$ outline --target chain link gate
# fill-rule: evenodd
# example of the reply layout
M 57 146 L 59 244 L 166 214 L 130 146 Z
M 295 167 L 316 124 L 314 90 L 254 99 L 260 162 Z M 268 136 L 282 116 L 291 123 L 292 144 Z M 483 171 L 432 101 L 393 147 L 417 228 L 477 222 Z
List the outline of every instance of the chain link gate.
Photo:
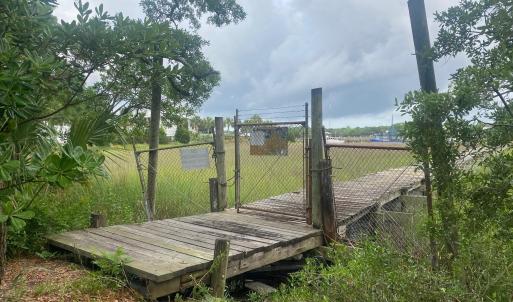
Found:
M 238 212 L 242 210 L 251 210 L 290 216 L 302 219 L 306 218 L 307 209 L 308 133 L 308 103 L 303 106 L 294 106 L 248 110 L 237 110 L 234 119 L 235 153 L 235 193 L 235 206 Z

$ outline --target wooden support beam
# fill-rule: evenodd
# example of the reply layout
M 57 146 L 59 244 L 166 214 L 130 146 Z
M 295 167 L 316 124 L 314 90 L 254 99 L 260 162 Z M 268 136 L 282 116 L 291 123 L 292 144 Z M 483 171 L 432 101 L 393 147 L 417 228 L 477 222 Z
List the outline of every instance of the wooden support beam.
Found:
M 322 223 L 325 239 L 326 237 L 326 244 L 337 240 L 337 224 L 335 215 L 333 191 L 331 175 L 331 160 L 320 160 L 321 180 L 321 201 Z
M 90 228 L 96 228 L 103 227 L 107 226 L 107 223 L 106 216 L 102 214 L 96 213 L 91 213 L 90 218 Z
M 219 196 L 218 189 L 218 182 L 217 178 L 210 178 L 209 181 L 209 188 L 210 204 L 211 212 L 217 212 L 221 209 L 219 207 L 218 196 Z
M 223 117 L 215 117 L 215 147 L 216 165 L 218 188 L 218 210 L 223 211 L 227 206 L 227 183 L 226 178 L 225 155 L 225 149 L 224 144 L 225 140 L 224 129 L 224 122 Z
M 226 282 L 228 263 L 229 251 L 230 245 L 230 241 L 225 239 L 216 239 L 215 243 L 214 254 L 214 258 L 211 276 L 211 284 L 212 290 L 214 297 L 220 298 L 224 297 L 224 293 Z
M 311 149 L 311 157 L 312 161 L 311 165 L 312 169 L 311 172 L 312 176 L 311 191 L 312 215 L 312 225 L 317 228 L 322 228 L 321 201 L 321 190 L 320 162 L 323 156 L 322 123 L 322 88 L 316 88 L 311 90 L 312 124 L 311 130 L 312 132 Z

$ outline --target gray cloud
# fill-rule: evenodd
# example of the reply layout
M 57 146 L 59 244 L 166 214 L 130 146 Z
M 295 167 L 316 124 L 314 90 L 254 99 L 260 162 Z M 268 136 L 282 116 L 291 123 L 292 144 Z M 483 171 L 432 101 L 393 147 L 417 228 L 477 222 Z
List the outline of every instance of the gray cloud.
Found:
M 309 100 L 310 88 L 323 87 L 326 118 L 335 126 L 377 124 L 392 113 L 396 96 L 400 99 L 409 90 L 418 89 L 418 80 L 406 0 L 241 0 L 248 16 L 242 23 L 219 28 L 206 25 L 198 32 L 211 43 L 204 51 L 215 68 L 221 72 L 222 82 L 202 108 L 201 115 L 233 115 L 235 108 L 243 109 L 302 104 Z M 141 17 L 142 13 L 137 0 L 122 1 L 104 0 L 105 8 L 111 12 L 120 12 L 133 17 Z M 446 88 L 449 75 L 465 62 L 461 57 L 436 65 L 439 88 Z M 426 2 L 432 37 L 437 29 L 431 14 L 455 4 L 458 0 L 434 0 Z M 56 11 L 57 16 L 68 19 L 74 16 L 72 1 L 64 1 Z M 90 1 L 95 5 L 101 1 Z

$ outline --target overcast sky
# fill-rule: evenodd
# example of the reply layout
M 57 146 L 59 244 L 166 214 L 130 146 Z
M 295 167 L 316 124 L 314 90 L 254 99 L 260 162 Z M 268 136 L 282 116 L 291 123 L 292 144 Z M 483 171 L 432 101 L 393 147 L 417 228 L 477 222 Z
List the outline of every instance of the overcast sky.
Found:
M 406 0 L 238 0 L 247 12 L 247 18 L 240 23 L 220 28 L 204 25 L 198 33 L 211 44 L 205 48 L 206 55 L 214 67 L 221 72 L 222 81 L 199 112 L 203 116 L 233 116 L 235 108 L 244 109 L 296 105 L 309 101 L 311 88 L 323 87 L 325 125 L 329 127 L 389 125 L 393 114 L 395 121 L 405 120 L 394 109 L 395 98 L 401 99 L 405 93 L 419 87 Z M 95 0 L 90 2 L 94 7 L 103 2 L 105 10 L 112 14 L 119 12 L 135 18 L 143 18 L 138 0 Z M 449 76 L 465 63 L 463 58 L 445 60 L 435 65 L 438 85 L 441 90 L 447 89 Z M 431 36 L 436 36 L 437 25 L 433 20 L 433 13 L 457 4 L 457 0 L 425 0 Z M 61 0 L 54 14 L 59 18 L 67 20 L 73 19 L 76 14 L 72 0 Z

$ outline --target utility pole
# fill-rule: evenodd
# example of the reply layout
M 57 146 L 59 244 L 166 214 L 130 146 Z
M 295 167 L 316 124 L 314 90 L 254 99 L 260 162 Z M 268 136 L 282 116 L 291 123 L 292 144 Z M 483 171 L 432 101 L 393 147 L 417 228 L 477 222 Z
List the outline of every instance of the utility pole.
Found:
M 424 0 L 409 0 L 408 5 L 414 45 L 420 84 L 422 91 L 430 93 L 437 93 L 437 88 L 434 70 L 433 60 L 430 56 L 431 48 Z M 426 189 L 426 199 L 428 216 L 432 224 L 434 220 L 433 205 L 433 201 L 430 166 L 429 162 L 424 162 L 423 166 Z M 429 233 L 431 256 L 431 263 L 433 268 L 438 267 L 437 248 L 434 237 L 432 229 Z
M 408 4 L 415 51 L 416 58 L 421 89 L 426 92 L 437 93 L 437 88 L 433 63 L 433 59 L 430 55 L 431 49 L 430 40 L 425 7 L 424 0 L 409 0 Z

